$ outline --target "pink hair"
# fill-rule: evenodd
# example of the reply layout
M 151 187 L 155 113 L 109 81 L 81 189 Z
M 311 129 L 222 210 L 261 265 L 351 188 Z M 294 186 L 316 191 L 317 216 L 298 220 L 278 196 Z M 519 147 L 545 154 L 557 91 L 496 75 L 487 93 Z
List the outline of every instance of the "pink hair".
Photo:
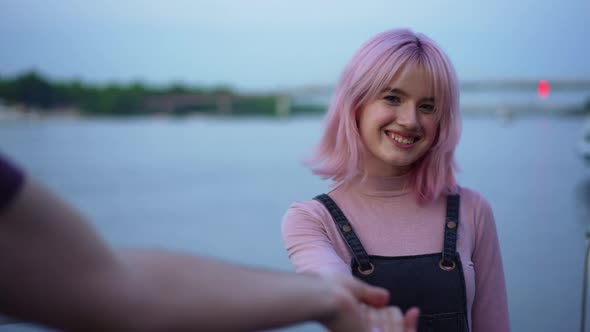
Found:
M 312 156 L 305 162 L 315 174 L 325 179 L 330 179 L 337 185 L 349 181 L 357 176 L 362 168 L 362 156 L 366 150 L 359 133 L 356 121 L 357 112 L 376 98 L 390 83 L 399 71 L 408 65 L 419 65 L 426 71 L 435 97 L 435 108 L 439 123 L 438 136 L 429 151 L 413 166 L 409 176 L 409 184 L 416 193 L 418 202 L 423 203 L 431 201 L 443 193 L 456 193 L 458 189 L 454 173 L 457 168 L 454 156 L 454 152 L 459 140 L 460 132 L 460 116 L 458 108 L 459 95 L 456 74 L 451 62 L 439 46 L 426 36 L 404 29 L 395 29 L 380 33 L 365 43 L 356 53 L 343 72 L 325 120 L 325 129 L 323 135 Z

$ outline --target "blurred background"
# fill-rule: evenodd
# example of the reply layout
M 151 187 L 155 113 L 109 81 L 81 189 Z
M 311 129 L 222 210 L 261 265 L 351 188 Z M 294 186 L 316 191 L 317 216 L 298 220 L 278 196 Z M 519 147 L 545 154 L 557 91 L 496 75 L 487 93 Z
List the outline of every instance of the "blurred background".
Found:
M 456 67 L 461 83 L 462 139 L 457 151 L 460 184 L 480 191 L 494 208 L 504 261 L 513 331 L 577 331 L 580 327 L 584 262 L 590 218 L 590 19 L 589 0 L 551 1 L 367 1 L 359 2 L 302 0 L 295 2 L 263 0 L 239 1 L 146 1 L 0 0 L 0 150 L 82 210 L 113 246 L 164 247 L 277 270 L 292 270 L 280 236 L 281 218 L 291 202 L 308 199 L 328 190 L 329 184 L 315 177 L 300 163 L 321 135 L 322 118 L 342 69 L 358 47 L 378 31 L 405 26 L 429 36 L 445 49 Z M 0 331 L 46 331 L 39 327 L 21 324 L 0 326 Z M 303 324 L 280 331 L 322 331 L 317 324 Z

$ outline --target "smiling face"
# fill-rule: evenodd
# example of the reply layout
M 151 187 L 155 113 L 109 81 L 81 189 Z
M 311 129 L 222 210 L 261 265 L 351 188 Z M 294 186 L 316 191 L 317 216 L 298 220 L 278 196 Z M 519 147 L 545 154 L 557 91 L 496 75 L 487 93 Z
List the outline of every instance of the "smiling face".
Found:
M 412 167 L 414 163 L 427 153 L 436 138 L 438 125 L 438 121 L 435 115 L 434 98 L 429 78 L 426 73 L 420 66 L 410 65 L 400 71 L 386 89 L 359 111 L 357 115 L 357 122 L 362 140 L 368 151 L 363 157 L 363 163 L 365 170 L 369 175 L 386 176 L 394 176 L 406 174 Z

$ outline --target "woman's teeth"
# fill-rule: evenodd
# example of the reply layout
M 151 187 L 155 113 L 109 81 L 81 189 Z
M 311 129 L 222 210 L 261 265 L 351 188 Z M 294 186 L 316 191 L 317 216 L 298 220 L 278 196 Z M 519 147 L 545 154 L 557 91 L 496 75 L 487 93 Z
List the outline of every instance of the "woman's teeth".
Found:
M 393 133 L 390 133 L 390 137 L 395 141 L 404 144 L 413 144 L 416 140 L 416 138 L 407 138 L 397 135 Z

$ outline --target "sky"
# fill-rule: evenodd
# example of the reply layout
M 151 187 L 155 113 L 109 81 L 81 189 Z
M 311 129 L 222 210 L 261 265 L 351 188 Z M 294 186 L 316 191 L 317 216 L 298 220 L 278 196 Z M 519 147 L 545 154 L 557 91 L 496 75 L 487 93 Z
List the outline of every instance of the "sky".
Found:
M 370 37 L 387 29 L 405 27 L 426 34 L 440 44 L 453 61 L 460 79 L 590 79 L 590 0 L 408 1 L 282 0 L 212 0 L 208 1 L 168 0 L 164 1 L 114 0 L 89 1 L 69 0 L 0 0 L 0 77 L 9 77 L 33 68 L 52 79 L 68 80 L 75 79 L 95 83 L 142 81 L 151 84 L 180 83 L 203 86 L 226 86 L 243 90 L 271 90 L 335 84 L 342 70 L 357 48 Z

